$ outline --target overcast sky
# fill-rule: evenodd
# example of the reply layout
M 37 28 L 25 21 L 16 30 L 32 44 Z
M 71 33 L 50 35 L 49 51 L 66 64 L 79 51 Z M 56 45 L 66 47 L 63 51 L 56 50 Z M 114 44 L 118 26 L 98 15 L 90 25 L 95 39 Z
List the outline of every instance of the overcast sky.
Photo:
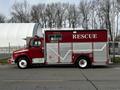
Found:
M 0 14 L 2 14 L 8 16 L 10 15 L 11 7 L 15 2 L 22 2 L 25 0 L 0 0 Z M 78 4 L 80 0 L 26 0 L 30 3 L 29 4 L 33 5 L 32 4 L 44 3 L 48 4 L 46 3 L 59 2 L 63 2 L 67 3 L 68 2 L 72 4 Z

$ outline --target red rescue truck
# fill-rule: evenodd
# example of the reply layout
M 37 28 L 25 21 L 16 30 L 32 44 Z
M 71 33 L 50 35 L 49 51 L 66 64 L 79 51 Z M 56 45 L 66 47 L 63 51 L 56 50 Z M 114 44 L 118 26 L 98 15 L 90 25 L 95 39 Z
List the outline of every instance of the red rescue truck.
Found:
M 19 68 L 24 69 L 34 64 L 42 64 L 47 65 L 54 64 L 58 65 L 59 64 L 74 64 L 81 68 L 86 68 L 92 65 L 106 65 L 109 63 L 109 59 L 108 40 L 108 35 L 107 30 L 104 29 L 100 30 L 85 30 L 75 29 L 71 29 L 65 30 L 67 29 L 60 30 L 62 29 L 58 29 L 54 30 L 44 30 L 44 32 L 43 37 L 33 36 L 35 37 L 30 38 L 29 42 L 26 48 L 15 51 L 13 53 L 10 60 L 9 61 L 10 64 L 17 64 Z

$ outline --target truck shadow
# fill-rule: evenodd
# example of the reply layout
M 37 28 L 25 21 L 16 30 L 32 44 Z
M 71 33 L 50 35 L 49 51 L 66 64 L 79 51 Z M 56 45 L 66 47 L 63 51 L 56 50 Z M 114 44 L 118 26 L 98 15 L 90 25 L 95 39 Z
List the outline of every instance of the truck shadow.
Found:
M 36 68 L 78 68 L 76 66 L 72 65 L 33 65 L 29 67 L 29 69 Z
M 50 69 L 57 68 L 62 68 L 60 69 L 65 68 L 67 69 L 68 67 L 68 69 L 70 68 L 74 68 L 78 69 L 76 68 L 81 69 L 74 65 L 31 65 L 33 66 L 29 67 L 29 69 L 33 69 L 37 68 L 35 69 L 40 68 L 52 68 Z M 92 66 L 88 68 L 84 68 L 87 69 L 105 69 L 112 68 L 111 64 L 109 67 L 109 65 L 107 66 L 101 65 L 97 66 L 99 65 L 95 66 Z

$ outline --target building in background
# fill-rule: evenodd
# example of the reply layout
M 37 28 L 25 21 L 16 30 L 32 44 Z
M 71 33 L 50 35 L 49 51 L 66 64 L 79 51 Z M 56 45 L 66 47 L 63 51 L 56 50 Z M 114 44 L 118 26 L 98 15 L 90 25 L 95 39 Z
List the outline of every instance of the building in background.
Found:
M 32 37 L 36 35 L 41 36 L 40 34 L 41 34 L 40 32 L 42 31 L 39 24 L 37 23 L 1 23 L 0 26 L 0 58 L 3 58 L 9 56 L 12 52 L 13 51 L 23 47 L 26 45 L 26 41 L 24 39 L 28 37 Z
M 39 34 L 41 33 L 38 33 L 42 30 L 41 29 L 39 25 L 40 24 L 30 23 L 3 23 L 1 24 L 0 25 L 0 47 L 8 47 L 10 43 L 10 46 L 24 46 L 26 43 L 27 42 L 23 39 L 27 37 L 31 37 L 35 35 L 41 36 Z

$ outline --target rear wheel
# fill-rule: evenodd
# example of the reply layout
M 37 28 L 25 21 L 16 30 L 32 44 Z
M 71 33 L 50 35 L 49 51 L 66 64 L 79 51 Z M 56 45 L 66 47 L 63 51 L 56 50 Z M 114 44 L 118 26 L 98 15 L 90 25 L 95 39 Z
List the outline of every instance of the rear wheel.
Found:
M 29 68 L 28 67 L 28 59 L 26 57 L 23 57 L 19 58 L 19 59 L 17 63 L 18 68 L 23 69 Z
M 89 67 L 90 65 L 90 63 L 89 63 L 87 58 L 82 57 L 78 59 L 77 65 L 78 67 L 83 69 Z

